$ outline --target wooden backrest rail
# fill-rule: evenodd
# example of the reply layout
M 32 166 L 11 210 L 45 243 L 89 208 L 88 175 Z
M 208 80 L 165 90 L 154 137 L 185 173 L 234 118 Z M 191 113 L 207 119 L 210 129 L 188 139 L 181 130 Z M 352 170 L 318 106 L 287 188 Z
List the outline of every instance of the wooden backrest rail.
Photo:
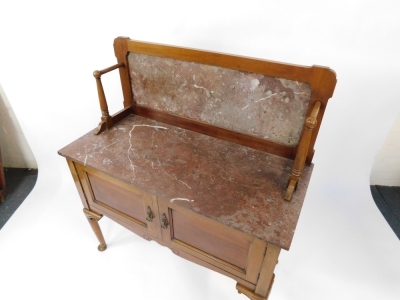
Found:
M 305 165 L 311 163 L 314 152 L 314 146 L 327 103 L 332 96 L 336 83 L 336 73 L 327 67 L 316 66 L 308 67 L 186 48 L 135 41 L 124 37 L 119 37 L 114 40 L 114 49 L 118 64 L 93 73 L 96 80 L 102 117 L 95 134 L 101 133 L 132 113 L 144 117 L 239 144 L 293 160 L 293 165 L 289 176 L 287 189 L 283 199 L 290 201 L 299 181 Z M 124 101 L 124 108 L 112 116 L 109 115 L 107 103 L 100 76 L 115 69 L 119 69 Z

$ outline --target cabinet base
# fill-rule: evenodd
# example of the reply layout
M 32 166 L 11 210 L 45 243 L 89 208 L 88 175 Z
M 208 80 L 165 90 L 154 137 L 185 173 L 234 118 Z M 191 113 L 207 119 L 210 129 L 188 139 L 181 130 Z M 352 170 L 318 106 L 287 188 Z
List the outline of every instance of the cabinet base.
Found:
M 236 289 L 237 289 L 239 294 L 243 294 L 247 296 L 249 299 L 254 300 L 268 300 L 269 295 L 271 291 L 272 286 L 274 281 L 275 274 L 274 273 L 268 290 L 268 291 L 266 296 L 262 296 L 241 285 L 238 282 L 236 285 Z

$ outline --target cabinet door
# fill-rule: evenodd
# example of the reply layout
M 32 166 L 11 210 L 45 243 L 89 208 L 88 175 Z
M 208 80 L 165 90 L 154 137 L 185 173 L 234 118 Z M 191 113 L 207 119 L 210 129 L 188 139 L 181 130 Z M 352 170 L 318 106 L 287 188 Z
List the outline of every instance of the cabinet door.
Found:
M 145 238 L 148 240 L 159 236 L 159 225 L 156 198 L 153 196 L 130 185 L 115 179 L 103 173 L 86 166 L 77 165 L 78 174 L 88 202 L 89 207 L 95 211 L 105 215 L 110 218 Z
M 206 264 L 212 265 L 214 270 L 219 271 L 224 274 L 228 273 L 252 283 L 256 284 L 265 252 L 266 243 L 215 221 L 188 210 L 175 204 L 159 199 L 158 203 L 160 216 L 159 216 L 162 228 L 161 232 L 164 243 L 173 250 L 174 253 L 178 254 L 182 251 L 201 260 Z

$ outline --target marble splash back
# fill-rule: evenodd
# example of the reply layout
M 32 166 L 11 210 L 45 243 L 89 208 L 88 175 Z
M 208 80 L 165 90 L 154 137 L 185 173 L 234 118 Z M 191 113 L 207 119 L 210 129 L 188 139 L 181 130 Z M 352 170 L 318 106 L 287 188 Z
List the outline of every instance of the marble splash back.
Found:
M 141 54 L 131 52 L 128 56 L 132 88 L 136 104 L 142 106 L 242 133 L 264 139 L 291 147 L 295 147 L 299 141 L 311 95 L 311 89 L 309 84 L 290 80 L 203 64 Z

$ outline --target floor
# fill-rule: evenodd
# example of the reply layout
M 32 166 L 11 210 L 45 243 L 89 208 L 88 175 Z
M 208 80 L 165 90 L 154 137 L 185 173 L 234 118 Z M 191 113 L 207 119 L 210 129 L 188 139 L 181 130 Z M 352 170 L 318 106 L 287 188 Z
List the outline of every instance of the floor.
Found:
M 6 184 L 6 194 L 4 203 L 0 203 L 0 230 L 14 213 L 29 194 L 32 190 L 35 185 L 38 175 L 38 169 L 9 168 L 4 169 Z
M 371 185 L 371 192 L 375 202 L 377 206 L 388 223 L 399 239 L 400 239 L 400 187 L 394 186 L 389 186 Z

